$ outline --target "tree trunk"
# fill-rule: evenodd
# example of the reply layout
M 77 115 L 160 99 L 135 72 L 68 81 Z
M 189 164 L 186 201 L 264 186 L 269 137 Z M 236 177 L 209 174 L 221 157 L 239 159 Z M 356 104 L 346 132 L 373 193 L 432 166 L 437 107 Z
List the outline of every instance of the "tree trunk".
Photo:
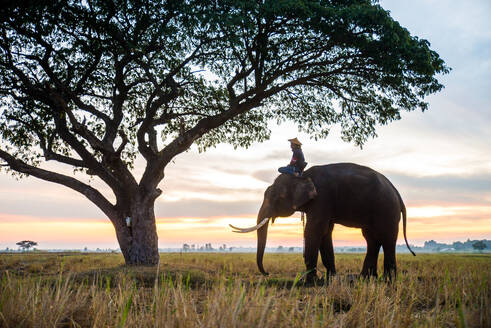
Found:
M 128 215 L 122 215 L 116 221 L 115 228 L 118 241 L 124 258 L 127 265 L 156 265 L 159 263 L 158 240 L 154 210 L 154 201 L 148 202 L 136 200 L 131 202 Z M 131 219 L 128 227 L 126 220 L 127 216 Z

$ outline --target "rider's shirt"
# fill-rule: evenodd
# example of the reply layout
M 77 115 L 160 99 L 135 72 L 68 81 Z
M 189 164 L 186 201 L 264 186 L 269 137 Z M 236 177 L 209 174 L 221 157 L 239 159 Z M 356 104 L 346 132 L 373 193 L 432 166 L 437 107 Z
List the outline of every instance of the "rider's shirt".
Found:
M 300 171 L 302 170 L 304 166 L 305 160 L 302 150 L 299 148 L 295 148 L 294 150 L 293 148 L 293 153 L 291 161 L 289 165 L 293 166 L 298 170 L 296 171 Z

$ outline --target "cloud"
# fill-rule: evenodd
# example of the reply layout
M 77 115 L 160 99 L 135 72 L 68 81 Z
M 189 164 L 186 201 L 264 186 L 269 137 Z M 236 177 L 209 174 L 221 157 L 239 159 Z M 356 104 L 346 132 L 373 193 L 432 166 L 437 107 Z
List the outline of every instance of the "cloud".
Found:
M 186 199 L 197 199 L 215 201 L 241 201 L 239 200 L 248 201 L 258 199 L 262 194 L 263 188 L 233 188 L 210 184 L 206 184 L 205 180 L 195 184 L 185 183 L 175 186 L 168 184 L 164 188 L 164 194 L 156 202 L 164 202 L 170 200 L 172 201 Z
M 32 216 L 42 218 L 58 218 L 66 220 L 73 220 L 82 219 L 91 220 L 97 218 L 106 217 L 98 207 L 82 196 L 73 191 L 66 192 L 73 195 L 73 198 L 58 198 L 59 194 L 54 194 L 44 195 L 40 193 L 37 195 L 24 197 L 18 194 L 10 195 L 6 195 L 2 191 L 0 199 L 0 211 L 6 214 L 12 214 L 24 216 Z
M 274 182 L 275 178 L 277 177 L 279 173 L 275 170 L 271 169 L 272 170 L 259 170 L 252 173 L 252 176 L 257 179 L 261 181 L 263 181 L 270 184 Z
M 430 109 L 421 122 L 427 130 L 436 129 L 440 135 L 448 135 L 453 143 L 461 138 L 485 141 L 489 144 L 491 133 L 488 127 L 491 120 L 491 77 L 491 22 L 488 17 L 491 10 L 491 2 L 486 0 L 466 1 L 455 1 L 450 4 L 446 1 L 433 1 L 421 0 L 407 1 L 381 0 L 381 5 L 391 11 L 391 16 L 400 22 L 402 26 L 407 27 L 412 34 L 430 41 L 432 49 L 436 50 L 452 69 L 450 74 L 439 77 L 446 87 L 442 92 L 427 98 L 430 102 Z
M 280 159 L 285 159 L 285 161 L 288 161 L 291 156 L 291 151 L 288 150 L 287 146 L 289 145 L 285 144 L 284 150 L 274 150 L 270 151 L 264 155 L 262 156 L 261 161 L 267 161 L 274 160 L 276 161 Z
M 413 176 L 396 173 L 389 173 L 387 175 L 398 189 L 407 204 L 415 205 L 418 204 L 462 204 L 487 205 L 491 204 L 491 174 L 486 173 L 480 174 L 475 174 L 466 176 L 454 175 L 429 176 L 423 177 Z
M 186 199 L 186 200 L 158 202 L 155 207 L 155 212 L 157 217 L 197 217 L 201 218 L 205 217 L 230 216 L 251 215 L 251 213 L 257 213 L 261 205 L 262 200 L 258 201 L 229 201 L 223 202 L 198 199 Z
M 395 173 L 393 174 L 389 173 L 390 176 L 396 181 L 409 187 L 414 187 L 433 190 L 438 189 L 442 189 L 452 191 L 469 191 L 483 193 L 491 193 L 491 174 L 487 173 L 468 175 L 469 176 L 451 175 L 428 176 L 422 177 L 412 176 Z

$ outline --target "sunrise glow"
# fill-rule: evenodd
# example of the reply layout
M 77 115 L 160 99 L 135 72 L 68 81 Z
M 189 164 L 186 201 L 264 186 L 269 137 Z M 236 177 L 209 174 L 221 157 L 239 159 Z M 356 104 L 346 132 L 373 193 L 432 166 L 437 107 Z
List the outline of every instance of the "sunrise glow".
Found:
M 99 248 L 117 248 L 116 236 L 110 220 L 92 219 L 84 221 L 54 220 L 25 216 L 0 215 L 0 234 L 2 242 L 0 246 L 11 245 L 18 241 L 26 238 L 36 240 L 46 248 L 63 248 L 68 246 L 80 249 L 87 247 L 92 249 Z M 466 240 L 470 235 L 474 238 L 487 238 L 491 229 L 491 207 L 481 206 L 474 207 L 470 206 L 451 207 L 427 206 L 425 207 L 408 207 L 408 238 L 410 243 L 416 245 L 422 245 L 425 240 L 435 239 L 443 241 Z M 197 217 L 165 218 L 157 218 L 157 229 L 161 242 L 160 247 L 181 247 L 184 243 L 200 245 L 207 243 L 218 246 L 225 244 L 229 246 L 255 247 L 256 241 L 256 233 L 241 234 L 233 233 L 229 224 L 241 227 L 253 226 L 256 222 L 255 214 L 249 216 L 234 216 L 201 218 Z M 299 214 L 286 218 L 279 218 L 269 227 L 268 242 L 268 247 L 285 246 L 302 246 L 303 227 Z M 334 231 L 334 246 L 361 246 L 366 245 L 360 230 L 336 225 Z M 471 215 L 479 224 L 468 224 L 465 218 Z M 402 222 L 401 220 L 398 244 L 404 243 L 402 233 Z
M 256 247 L 256 233 L 236 234 L 228 225 L 247 227 L 255 225 L 257 212 L 263 200 L 264 191 L 278 175 L 277 168 L 288 163 L 291 156 L 288 138 L 299 137 L 309 167 L 340 162 L 351 162 L 371 167 L 386 176 L 399 191 L 407 208 L 407 236 L 410 244 L 421 245 L 428 240 L 450 242 L 471 239 L 491 239 L 491 81 L 491 43 L 489 5 L 486 1 L 450 5 L 443 1 L 424 1 L 412 2 L 383 0 L 380 4 L 414 35 L 431 41 L 431 47 L 453 68 L 449 75 L 437 76 L 445 86 L 444 90 L 425 99 L 430 106 L 426 112 L 403 112 L 401 120 L 377 127 L 377 137 L 367 141 L 363 148 L 342 141 L 339 125 L 334 126 L 327 138 L 317 140 L 290 122 L 270 122 L 271 139 L 246 149 L 221 144 L 201 154 L 195 145 L 174 159 L 165 169 L 165 177 L 159 186 L 164 192 L 154 204 L 160 248 L 180 248 L 184 243 L 199 245 L 210 243 L 215 247 L 225 244 L 234 247 Z M 37 241 L 40 249 L 90 248 L 115 249 L 119 247 L 113 226 L 101 211 L 82 195 L 65 187 L 33 178 L 17 179 L 0 170 L 0 249 L 16 248 L 15 243 L 27 239 Z M 286 246 L 302 246 L 303 228 L 299 213 L 289 218 L 280 218 L 269 227 L 267 247 Z M 360 229 L 350 229 L 337 224 L 333 236 L 335 246 L 365 245 Z M 77 172 L 74 177 L 95 187 L 110 200 L 115 201 L 110 189 L 95 177 L 88 178 Z M 144 160 L 139 156 L 132 171 L 138 181 L 144 170 Z M 73 170 L 61 164 L 60 172 L 73 176 Z M 401 221 L 398 244 L 403 244 Z M 43 165 L 50 168 L 53 161 Z M 439 12 L 439 20 L 433 18 Z

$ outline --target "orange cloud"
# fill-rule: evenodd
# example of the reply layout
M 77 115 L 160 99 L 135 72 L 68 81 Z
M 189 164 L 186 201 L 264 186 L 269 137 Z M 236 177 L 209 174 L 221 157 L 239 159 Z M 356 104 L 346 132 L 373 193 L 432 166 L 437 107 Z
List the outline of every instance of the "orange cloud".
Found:
M 15 247 L 15 243 L 21 240 L 27 239 L 37 241 L 40 249 L 53 248 L 81 248 L 86 247 L 117 248 L 117 243 L 115 233 L 112 225 L 107 219 L 107 222 L 90 220 L 86 221 L 52 221 L 44 219 L 35 218 L 35 220 L 29 220 L 25 217 L 21 220 L 16 222 L 3 220 L 3 214 L 0 218 L 0 236 L 1 246 Z
M 80 248 L 85 247 L 118 248 L 113 225 L 107 219 L 67 220 L 42 218 L 31 216 L 0 214 L 0 247 L 15 247 L 15 242 L 25 239 L 31 239 L 39 242 L 39 248 Z M 426 240 L 433 239 L 444 242 L 459 240 L 491 238 L 491 206 L 448 206 L 432 205 L 434 206 L 408 207 L 407 237 L 411 244 L 421 245 Z M 228 225 L 232 224 L 236 226 L 245 227 L 254 225 L 256 221 L 255 215 L 245 215 L 243 216 L 219 216 L 207 218 L 199 217 L 157 218 L 157 229 L 161 247 L 179 247 L 184 243 L 201 245 L 207 243 L 214 245 L 226 244 L 230 246 L 256 246 L 256 233 L 240 234 L 234 233 Z M 275 223 L 269 227 L 268 240 L 268 247 L 283 246 L 301 246 L 303 242 L 303 229 L 299 214 L 288 218 L 278 218 Z M 334 231 L 334 246 L 365 245 L 365 243 L 360 230 L 336 225 Z M 404 244 L 401 220 L 398 244 Z

